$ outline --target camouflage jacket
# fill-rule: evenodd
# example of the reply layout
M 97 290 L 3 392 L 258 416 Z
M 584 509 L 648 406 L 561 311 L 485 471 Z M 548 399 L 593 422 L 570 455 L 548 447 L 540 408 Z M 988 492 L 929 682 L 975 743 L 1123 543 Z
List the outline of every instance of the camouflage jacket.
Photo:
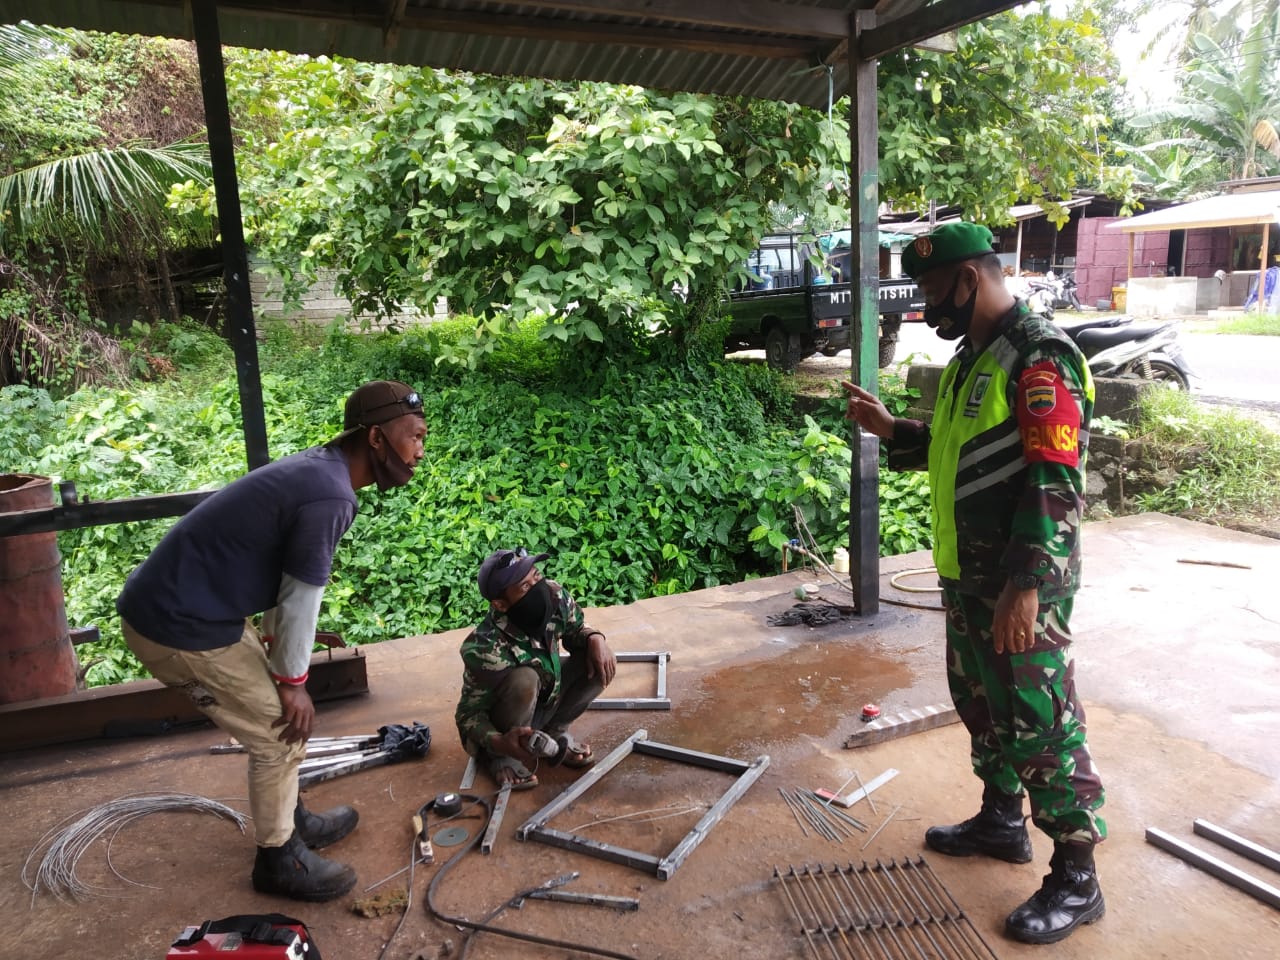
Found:
M 503 613 L 492 607 L 484 619 L 463 641 L 460 651 L 464 666 L 461 695 L 454 715 L 462 743 L 473 756 L 489 734 L 496 729 L 490 718 L 495 689 L 508 672 L 518 666 L 530 666 L 539 673 L 541 684 L 539 703 L 544 705 L 557 701 L 561 693 L 561 644 L 570 655 L 585 655 L 588 637 L 599 632 L 586 626 L 583 613 L 568 592 L 558 583 L 548 580 L 555 603 L 546 638 L 540 642 L 526 634 Z
M 1037 578 L 1041 603 L 1073 596 L 1079 585 L 1081 564 L 1080 533 L 1084 505 L 1087 428 L 1093 411 L 1093 384 L 1082 355 L 1066 335 L 1021 302 L 998 325 L 993 341 L 979 352 L 966 339 L 943 372 L 932 424 L 897 419 L 892 440 L 885 441 L 890 469 L 928 469 L 933 503 L 935 559 L 943 586 L 994 599 L 1011 575 L 1022 574 Z

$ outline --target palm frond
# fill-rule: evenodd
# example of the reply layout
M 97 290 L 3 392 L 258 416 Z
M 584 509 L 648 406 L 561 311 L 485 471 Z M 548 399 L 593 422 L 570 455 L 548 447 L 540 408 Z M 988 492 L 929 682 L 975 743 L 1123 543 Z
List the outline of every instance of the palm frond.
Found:
M 189 180 L 207 184 L 211 167 L 204 144 L 178 144 L 163 148 L 129 147 L 95 151 L 50 161 L 0 178 L 0 250 L 16 242 L 44 237 L 52 231 L 74 230 L 94 244 L 107 243 L 111 233 L 126 224 L 158 223 L 162 219 L 166 194 L 172 185 Z

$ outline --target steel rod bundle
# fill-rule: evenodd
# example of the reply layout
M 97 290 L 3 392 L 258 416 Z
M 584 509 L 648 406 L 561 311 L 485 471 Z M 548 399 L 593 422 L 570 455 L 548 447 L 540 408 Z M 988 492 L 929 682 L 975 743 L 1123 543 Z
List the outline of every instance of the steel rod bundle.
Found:
M 840 960 L 935 958 L 939 960 L 995 960 L 995 954 L 923 858 L 869 864 L 825 867 L 821 865 L 783 868 L 775 867 L 774 875 L 813 957 Z
M 82 881 L 76 872 L 81 857 L 97 841 L 109 833 L 106 856 L 108 866 L 116 877 L 125 882 L 139 886 L 148 886 L 122 876 L 111 863 L 111 844 L 121 829 L 139 818 L 158 812 L 186 812 L 209 813 L 231 821 L 244 833 L 247 816 L 219 802 L 198 796 L 182 794 L 135 794 L 116 799 L 71 816 L 47 832 L 37 843 L 24 862 L 21 874 L 23 882 L 32 892 L 32 903 L 41 890 L 53 893 L 59 899 L 77 900 L 94 895 L 113 895 L 110 891 Z M 32 865 L 39 855 L 39 862 L 32 873 Z
M 866 832 L 867 826 L 846 812 L 825 801 L 811 790 L 797 789 L 788 791 L 780 786 L 779 791 L 806 837 L 811 831 L 825 839 L 838 842 L 852 837 L 855 831 Z

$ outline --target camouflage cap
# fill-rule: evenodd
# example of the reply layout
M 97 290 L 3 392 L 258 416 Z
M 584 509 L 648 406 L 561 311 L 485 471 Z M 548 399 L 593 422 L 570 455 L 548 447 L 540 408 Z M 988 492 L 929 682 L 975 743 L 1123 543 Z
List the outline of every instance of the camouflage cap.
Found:
M 918 238 L 901 253 L 901 265 L 904 272 L 913 280 L 917 280 L 925 273 L 937 267 L 982 256 L 994 252 L 992 233 L 986 226 L 968 222 L 954 222 L 938 227 L 929 234 Z

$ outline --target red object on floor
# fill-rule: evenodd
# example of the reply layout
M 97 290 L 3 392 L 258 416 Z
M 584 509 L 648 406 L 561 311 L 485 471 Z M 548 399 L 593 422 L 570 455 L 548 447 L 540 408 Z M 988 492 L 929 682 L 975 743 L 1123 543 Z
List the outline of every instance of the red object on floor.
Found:
M 861 713 L 861 718 L 864 722 L 875 719 L 880 716 L 880 708 L 875 704 L 870 703 L 863 706 Z

